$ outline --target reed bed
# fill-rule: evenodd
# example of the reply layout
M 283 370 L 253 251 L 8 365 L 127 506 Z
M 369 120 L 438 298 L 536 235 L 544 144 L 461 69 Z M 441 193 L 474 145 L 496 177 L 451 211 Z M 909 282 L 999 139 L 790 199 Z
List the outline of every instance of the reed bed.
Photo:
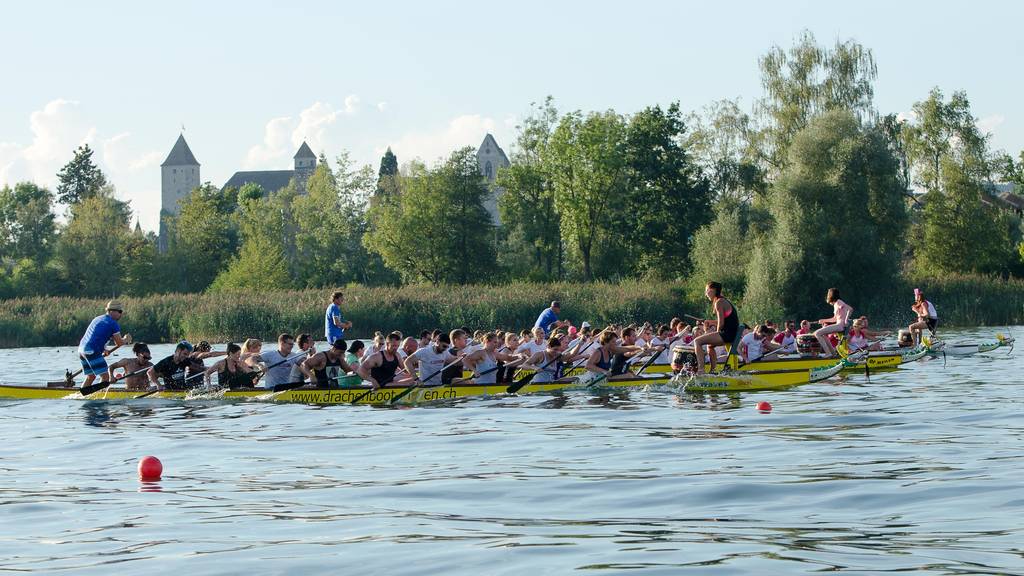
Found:
M 540 311 L 554 298 L 563 302 L 562 316 L 578 324 L 585 320 L 593 324 L 667 321 L 674 316 L 707 314 L 707 303 L 688 299 L 686 282 L 628 282 L 616 283 L 514 283 L 503 285 L 372 287 L 353 286 L 345 291 L 344 315 L 354 323 L 350 336 L 368 339 L 376 331 L 400 330 L 409 336 L 424 329 L 461 327 L 521 329 L 531 327 Z M 171 294 L 125 300 L 126 313 L 121 326 L 139 342 L 172 342 L 183 338 L 215 342 L 238 341 L 251 336 L 271 341 L 281 332 L 323 334 L 323 316 L 330 290 L 306 290 L 251 294 Z M 869 302 L 852 303 L 858 312 L 870 315 L 873 328 L 898 327 L 909 323 L 913 287 L 920 287 L 938 308 L 943 326 L 996 326 L 1024 324 L 1024 281 L 976 276 L 951 276 L 942 278 L 898 279 L 887 293 L 878 294 Z M 48 297 L 0 300 L 0 347 L 76 345 L 89 321 L 103 310 L 105 300 Z M 826 316 L 831 312 L 824 303 L 821 311 L 811 311 L 811 320 Z

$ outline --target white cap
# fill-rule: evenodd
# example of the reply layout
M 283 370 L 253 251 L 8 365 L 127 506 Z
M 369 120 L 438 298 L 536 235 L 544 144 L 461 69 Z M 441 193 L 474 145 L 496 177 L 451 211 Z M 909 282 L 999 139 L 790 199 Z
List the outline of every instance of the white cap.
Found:
M 590 323 L 586 321 L 585 321 L 581 323 L 580 328 L 580 329 L 584 329 L 589 328 L 591 327 Z

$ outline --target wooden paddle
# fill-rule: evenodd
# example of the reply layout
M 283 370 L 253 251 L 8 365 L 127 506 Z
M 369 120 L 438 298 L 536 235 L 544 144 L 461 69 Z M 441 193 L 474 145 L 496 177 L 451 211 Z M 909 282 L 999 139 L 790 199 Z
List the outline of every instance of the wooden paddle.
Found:
M 389 404 L 393 405 L 400 399 L 414 390 L 424 385 L 424 382 L 428 381 L 445 370 L 462 361 L 462 357 L 460 357 L 424 378 L 418 380 L 410 386 L 405 388 L 401 393 L 392 398 Z

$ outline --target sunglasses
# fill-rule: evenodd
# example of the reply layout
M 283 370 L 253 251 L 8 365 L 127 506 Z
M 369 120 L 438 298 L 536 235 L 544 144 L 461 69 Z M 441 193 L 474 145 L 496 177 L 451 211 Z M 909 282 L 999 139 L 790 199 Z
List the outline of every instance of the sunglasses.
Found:
M 152 356 L 150 355 L 142 355 L 142 358 L 145 360 L 151 360 Z

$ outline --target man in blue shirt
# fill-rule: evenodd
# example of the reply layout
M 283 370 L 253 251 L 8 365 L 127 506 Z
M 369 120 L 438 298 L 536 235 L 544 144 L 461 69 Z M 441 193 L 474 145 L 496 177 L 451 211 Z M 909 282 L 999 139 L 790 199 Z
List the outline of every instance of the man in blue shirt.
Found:
M 113 349 L 106 349 L 107 342 L 112 338 L 117 348 L 132 341 L 130 335 L 122 338 L 118 321 L 123 316 L 123 306 L 118 300 L 111 300 L 106 307 L 106 313 L 93 319 L 82 337 L 78 348 L 83 372 L 86 377 L 82 387 L 87 387 L 93 383 L 97 375 L 101 376 L 101 381 L 105 383 L 109 382 L 108 367 L 105 358 Z
M 341 304 L 344 300 L 343 292 L 337 291 L 332 294 L 331 303 L 326 309 L 325 318 L 325 336 L 329 345 L 333 345 L 334 341 L 339 339 L 343 339 L 345 330 L 350 329 L 352 325 L 351 322 L 344 320 L 340 307 Z
M 569 325 L 569 321 L 562 321 L 557 318 L 560 311 L 560 302 L 556 300 L 551 302 L 550 307 L 541 312 L 534 326 L 543 329 L 545 338 L 549 337 L 553 329 Z

